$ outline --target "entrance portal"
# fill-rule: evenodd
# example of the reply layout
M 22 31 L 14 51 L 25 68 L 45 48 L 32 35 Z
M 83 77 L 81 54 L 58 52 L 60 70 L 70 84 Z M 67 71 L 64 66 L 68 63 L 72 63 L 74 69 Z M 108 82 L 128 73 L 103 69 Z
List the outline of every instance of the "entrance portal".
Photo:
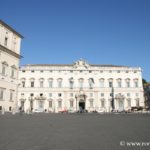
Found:
M 85 110 L 85 102 L 81 101 L 83 102 L 79 102 L 79 109 L 81 110 Z

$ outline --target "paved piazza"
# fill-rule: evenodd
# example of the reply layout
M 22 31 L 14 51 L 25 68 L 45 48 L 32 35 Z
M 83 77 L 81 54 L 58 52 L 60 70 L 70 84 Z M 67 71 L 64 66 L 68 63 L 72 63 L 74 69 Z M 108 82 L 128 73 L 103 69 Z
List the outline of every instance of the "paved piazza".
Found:
M 17 115 L 4 114 L 6 115 L 0 115 L 0 150 L 107 150 L 130 149 L 150 149 L 150 144 L 149 146 L 145 146 L 150 140 L 150 114 L 139 114 L 141 115 L 133 114 L 102 114 L 104 115 L 96 114 L 45 114 L 23 115 L 15 114 Z M 126 146 L 131 143 L 128 142 L 144 142 L 142 146 Z

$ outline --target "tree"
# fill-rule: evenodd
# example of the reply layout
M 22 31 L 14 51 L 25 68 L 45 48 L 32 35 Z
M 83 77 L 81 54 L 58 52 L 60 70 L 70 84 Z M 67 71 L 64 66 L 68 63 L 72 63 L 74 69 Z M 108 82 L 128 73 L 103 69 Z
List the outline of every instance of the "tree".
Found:
M 142 79 L 143 85 L 146 84 L 147 84 L 146 78 L 145 80 L 144 78 Z

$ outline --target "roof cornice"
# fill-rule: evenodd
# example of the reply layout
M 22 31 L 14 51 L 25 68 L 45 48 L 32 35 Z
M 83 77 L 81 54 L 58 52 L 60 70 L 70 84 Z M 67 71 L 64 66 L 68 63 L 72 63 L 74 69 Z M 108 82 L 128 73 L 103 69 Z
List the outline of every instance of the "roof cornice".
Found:
M 20 59 L 22 58 L 22 56 L 18 54 L 7 48 L 1 45 L 0 46 L 0 50 L 1 50 L 11 55 L 12 55 L 17 58 Z
M 7 28 L 14 33 L 21 38 L 25 38 L 23 36 L 10 26 L 4 22 L 5 21 L 0 20 L 0 24 L 1 24 Z

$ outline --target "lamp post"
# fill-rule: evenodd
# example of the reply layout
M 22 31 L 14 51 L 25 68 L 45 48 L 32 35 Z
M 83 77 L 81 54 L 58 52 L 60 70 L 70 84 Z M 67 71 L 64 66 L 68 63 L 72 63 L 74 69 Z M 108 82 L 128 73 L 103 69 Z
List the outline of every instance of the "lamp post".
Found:
M 112 107 L 112 111 L 114 111 L 115 107 L 114 100 L 114 87 L 112 85 L 112 89 L 111 93 L 112 99 L 111 103 Z

